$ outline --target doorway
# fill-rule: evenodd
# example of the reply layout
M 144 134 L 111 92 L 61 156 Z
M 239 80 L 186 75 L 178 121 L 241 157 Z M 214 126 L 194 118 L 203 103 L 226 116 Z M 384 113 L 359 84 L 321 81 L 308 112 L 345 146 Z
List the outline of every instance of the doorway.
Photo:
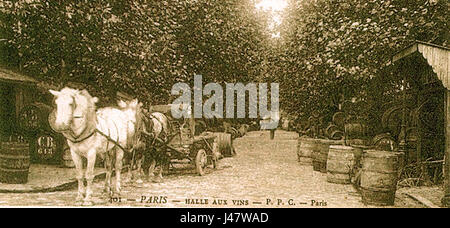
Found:
M 15 116 L 16 115 L 15 110 L 15 100 L 14 87 L 9 84 L 0 84 L 0 140 L 3 141 L 7 140 L 7 137 L 12 134 L 14 130 Z

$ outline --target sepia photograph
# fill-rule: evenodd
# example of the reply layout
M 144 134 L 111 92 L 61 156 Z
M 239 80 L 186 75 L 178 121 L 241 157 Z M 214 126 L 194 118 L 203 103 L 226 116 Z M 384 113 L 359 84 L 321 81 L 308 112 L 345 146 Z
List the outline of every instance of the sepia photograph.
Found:
M 449 0 L 90 0 L 0 0 L 0 207 L 77 208 L 169 208 L 194 209 L 203 208 L 240 209 L 245 212 L 217 214 L 188 210 L 176 218 L 178 223 L 268 223 L 274 219 L 271 213 L 255 209 L 293 208 L 450 208 L 450 53 Z

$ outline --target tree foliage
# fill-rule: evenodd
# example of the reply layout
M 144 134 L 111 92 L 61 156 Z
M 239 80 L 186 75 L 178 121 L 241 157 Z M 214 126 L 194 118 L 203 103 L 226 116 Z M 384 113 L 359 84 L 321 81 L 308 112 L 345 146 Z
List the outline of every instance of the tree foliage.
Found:
M 41 80 L 61 85 L 73 80 L 88 84 L 95 95 L 100 95 L 103 99 L 112 98 L 116 90 L 132 93 L 147 103 L 165 103 L 170 101 L 170 90 L 173 84 L 182 81 L 191 83 L 195 74 L 202 74 L 204 82 L 280 82 L 281 109 L 306 120 L 314 110 L 324 115 L 333 114 L 343 100 L 354 98 L 365 100 L 368 95 L 374 96 L 373 78 L 379 77 L 389 81 L 389 75 L 382 70 L 385 64 L 394 53 L 413 40 L 419 40 L 448 46 L 448 12 L 449 2 L 445 0 L 308 0 L 300 1 L 290 0 L 284 13 L 282 26 L 275 29 L 281 33 L 281 38 L 270 38 L 274 31 L 268 30 L 270 13 L 255 10 L 256 0 L 160 0 L 106 1 L 102 0 L 60 1 L 15 0 L 0 2 L 0 60 L 3 65 L 19 68 Z
M 395 1 L 389 0 L 384 1 L 372 0 L 361 1 L 357 0 L 313 0 L 311 1 L 291 1 L 291 7 L 286 17 L 283 29 L 284 47 L 282 54 L 285 58 L 280 58 L 280 63 L 285 70 L 279 73 L 284 82 L 282 99 L 287 110 L 298 113 L 299 116 L 308 117 L 312 111 L 317 110 L 329 114 L 338 109 L 338 105 L 345 99 L 357 98 L 364 100 L 367 93 L 368 86 L 371 79 L 381 74 L 383 68 L 393 54 L 414 40 L 420 40 L 442 45 L 448 45 L 448 1 L 431 1 L 423 0 L 415 1 L 399 0 Z
M 62 84 L 72 81 L 86 83 L 97 93 L 109 97 L 118 90 L 134 94 L 148 103 L 159 103 L 168 102 L 172 85 L 179 81 L 191 82 L 195 74 L 203 74 L 205 82 L 217 82 L 250 81 L 253 75 L 258 74 L 266 33 L 254 10 L 253 1 L 244 1 L 198 0 L 194 1 L 176 0 L 155 1 L 151 0 L 119 1 L 88 0 L 80 1 L 43 1 L 22 0 L 0 2 L 1 16 L 1 39 L 7 41 L 2 45 L 3 51 L 1 61 L 14 67 L 23 67 L 24 71 L 42 80 Z

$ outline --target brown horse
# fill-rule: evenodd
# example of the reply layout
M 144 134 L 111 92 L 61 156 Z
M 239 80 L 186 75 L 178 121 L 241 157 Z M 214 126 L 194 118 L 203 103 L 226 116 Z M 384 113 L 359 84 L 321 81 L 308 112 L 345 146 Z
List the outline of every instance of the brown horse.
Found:
M 161 182 L 163 177 L 162 178 L 163 167 L 167 166 L 170 162 L 168 157 L 166 153 L 166 149 L 164 148 L 164 144 L 168 143 L 171 131 L 171 128 L 169 120 L 165 115 L 159 112 L 154 112 L 148 115 L 149 121 L 147 121 L 147 128 L 151 133 L 151 137 L 147 140 L 151 141 L 149 153 L 147 153 L 147 159 L 144 157 L 143 169 L 148 169 L 148 175 L 149 181 L 154 175 L 155 168 L 158 168 L 158 172 L 156 176 L 155 182 Z
M 158 182 L 162 181 L 162 177 L 163 167 L 168 164 L 169 161 L 164 146 L 168 142 L 171 131 L 170 123 L 168 117 L 159 112 L 154 112 L 150 114 L 143 112 L 145 111 L 141 108 L 142 104 L 140 104 L 136 111 L 136 130 L 132 157 L 130 173 L 131 180 L 136 179 L 136 183 L 142 183 L 142 178 L 143 174 L 147 173 L 147 178 L 150 182 L 154 175 L 155 169 L 158 168 L 158 172 L 155 181 Z M 123 110 L 129 109 L 130 103 L 124 102 L 119 102 L 119 106 Z

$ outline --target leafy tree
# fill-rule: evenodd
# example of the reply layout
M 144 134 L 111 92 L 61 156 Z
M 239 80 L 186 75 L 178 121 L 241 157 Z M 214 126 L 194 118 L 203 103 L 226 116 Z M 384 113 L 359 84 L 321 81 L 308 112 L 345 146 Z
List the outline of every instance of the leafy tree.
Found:
M 330 114 L 338 109 L 338 105 L 345 99 L 357 98 L 364 101 L 368 95 L 369 81 L 383 74 L 383 68 L 393 54 L 414 40 L 420 40 L 442 45 L 448 45 L 448 1 L 383 1 L 369 0 L 365 1 L 353 0 L 323 0 L 321 1 L 290 1 L 291 7 L 285 18 L 287 22 L 283 28 L 284 46 L 285 59 L 280 59 L 280 63 L 285 69 L 279 73 L 285 82 L 282 90 L 289 91 L 282 96 L 286 109 L 306 118 L 315 110 L 321 111 L 323 115 Z M 363 113 L 368 110 L 361 110 Z
M 139 0 L 129 1 L 43 1 L 21 0 L 0 2 L 1 22 L 1 39 L 5 41 L 1 46 L 5 51 L 0 58 L 4 64 L 22 68 L 26 72 L 42 80 L 61 85 L 74 81 L 88 84 L 90 90 L 106 99 L 113 98 L 113 94 L 118 90 L 134 94 L 147 103 L 164 103 L 169 101 L 170 89 L 178 81 L 191 82 L 194 74 L 203 74 L 205 82 L 217 82 L 252 81 L 253 76 L 258 74 L 264 50 L 264 40 L 267 34 L 254 10 L 254 1 L 231 1 L 209 0 L 187 1 L 178 0 L 164 1 Z

